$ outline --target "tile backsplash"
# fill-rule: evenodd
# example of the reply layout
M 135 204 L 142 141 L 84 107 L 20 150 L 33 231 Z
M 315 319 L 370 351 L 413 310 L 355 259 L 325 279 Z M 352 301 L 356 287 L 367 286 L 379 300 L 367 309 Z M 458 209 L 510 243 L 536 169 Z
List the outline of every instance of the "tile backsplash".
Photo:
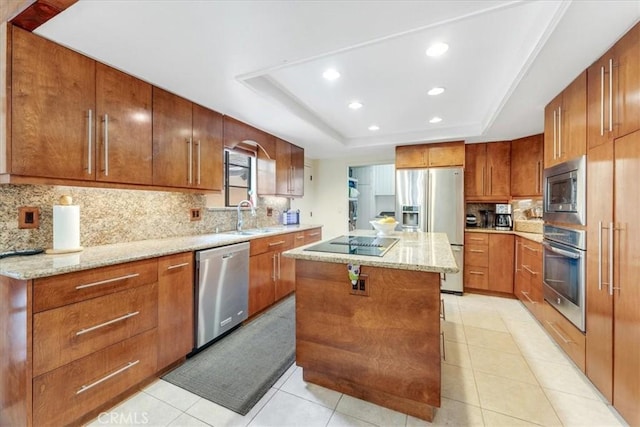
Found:
M 103 189 L 77 187 L 30 185 L 0 185 L 0 251 L 30 248 L 52 248 L 53 230 L 52 217 L 53 207 L 63 194 L 73 196 L 73 204 L 80 205 L 80 244 L 86 247 L 150 239 L 212 233 L 217 229 L 221 232 L 236 229 L 236 208 L 222 208 L 206 209 L 205 195 L 188 193 L 135 190 Z M 258 199 L 257 216 L 252 218 L 247 211 L 244 215 L 245 228 L 270 226 L 279 224 L 279 213 L 289 208 L 289 199 L 270 196 Z M 24 206 L 37 207 L 39 211 L 39 229 L 18 229 L 18 208 Z M 202 208 L 202 220 L 190 221 L 191 208 Z M 267 207 L 273 209 L 273 216 L 267 216 Z

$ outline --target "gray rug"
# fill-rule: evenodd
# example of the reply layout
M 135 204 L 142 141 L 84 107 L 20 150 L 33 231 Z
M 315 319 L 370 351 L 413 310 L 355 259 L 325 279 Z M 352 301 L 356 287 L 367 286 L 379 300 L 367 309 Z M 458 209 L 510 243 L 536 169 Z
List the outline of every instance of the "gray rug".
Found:
M 295 361 L 295 296 L 290 296 L 254 320 L 238 329 L 189 359 L 183 364 L 162 377 L 164 380 L 227 408 L 242 415 L 246 414 Z

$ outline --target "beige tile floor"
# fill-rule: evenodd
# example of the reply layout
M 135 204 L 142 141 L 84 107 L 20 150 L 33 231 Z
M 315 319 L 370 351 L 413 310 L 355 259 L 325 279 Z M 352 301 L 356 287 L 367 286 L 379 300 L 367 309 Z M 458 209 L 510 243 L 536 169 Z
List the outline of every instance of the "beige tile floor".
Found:
M 446 359 L 442 365 L 442 406 L 437 411 L 433 425 L 468 426 L 618 426 L 626 424 L 605 401 L 590 383 L 548 336 L 544 330 L 518 301 L 470 294 L 462 296 L 444 295 L 447 320 L 444 324 Z M 270 426 L 275 427 L 298 426 L 321 426 L 332 427 L 345 426 L 416 427 L 430 425 L 425 421 L 302 381 L 302 369 L 293 365 L 246 416 L 242 416 L 161 380 L 155 382 L 118 406 L 101 415 L 89 425 L 206 426 Z

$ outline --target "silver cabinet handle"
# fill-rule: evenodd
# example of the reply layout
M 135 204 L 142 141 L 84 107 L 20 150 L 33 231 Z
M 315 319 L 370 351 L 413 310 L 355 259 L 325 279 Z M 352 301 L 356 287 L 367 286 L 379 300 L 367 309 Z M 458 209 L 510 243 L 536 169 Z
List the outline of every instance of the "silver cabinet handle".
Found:
M 537 253 L 539 252 L 538 249 L 531 247 L 525 244 L 523 244 L 523 248 L 524 248 L 532 252 Z
M 192 137 L 191 137 L 187 140 L 186 140 L 188 147 L 188 184 L 192 184 L 193 180 L 193 152 L 192 141 Z
M 109 146 L 108 131 L 109 119 L 107 114 L 105 114 L 104 117 L 104 175 L 108 177 L 109 165 Z
M 546 243 L 542 244 L 550 251 L 561 255 L 572 259 L 579 259 L 580 255 L 561 249 L 552 246 Z
M 201 183 L 201 142 L 199 139 L 196 144 L 197 144 L 197 184 L 200 185 Z
M 285 243 L 285 241 L 279 241 L 275 242 L 272 242 L 268 244 L 269 247 L 276 246 L 280 245 Z
M 521 292 L 521 293 L 529 302 L 533 304 L 537 304 L 537 302 L 531 299 L 529 296 L 528 292 L 522 291 Z
M 315 233 L 311 233 L 308 235 L 312 237 L 320 235 L 320 232 L 313 232 Z
M 481 238 L 470 237 L 469 240 L 480 241 L 485 241 L 483 240 L 485 239 Z
M 222 259 L 226 259 L 233 258 L 235 255 L 235 253 L 229 253 L 224 255 L 223 254 Z
M 614 281 L 614 272 L 613 268 L 614 258 L 614 225 L 612 221 L 609 224 L 609 295 L 613 297 Z
M 604 66 L 601 66 L 601 87 L 600 96 L 601 100 L 600 105 L 600 135 L 603 136 L 604 134 L 604 76 L 605 72 L 604 70 Z
M 469 271 L 469 274 L 480 275 L 484 275 L 484 273 L 483 272 L 473 271 Z
M 278 279 L 281 279 L 281 254 L 279 253 L 275 255 L 277 255 L 277 261 L 278 273 L 277 275 Z
M 537 161 L 536 168 L 536 192 L 538 193 L 542 193 L 541 184 L 542 178 L 541 161 Z
M 87 142 L 88 148 L 87 159 L 88 165 L 87 170 L 89 175 L 93 174 L 92 173 L 92 154 L 93 140 L 92 142 L 93 136 L 92 128 L 93 118 L 93 114 L 92 109 L 88 109 L 88 127 Z
M 482 195 L 484 195 L 486 194 L 485 187 L 485 175 L 486 173 L 484 165 L 482 168 Z
M 553 159 L 555 160 L 557 156 L 557 113 L 555 109 L 554 108 L 553 115 Z
M 546 322 L 553 331 L 562 339 L 565 344 L 570 344 L 574 342 L 573 340 L 565 338 L 565 336 L 557 329 L 556 328 L 552 322 L 546 321 Z
M 128 313 L 125 315 L 119 317 L 97 325 L 87 328 L 82 329 L 76 332 L 76 337 L 92 331 L 99 329 L 117 322 L 119 322 L 135 316 L 141 312 L 137 311 L 136 312 Z
M 272 256 L 272 279 L 275 283 L 276 279 L 276 256 L 275 252 Z
M 490 169 L 489 180 L 490 194 L 493 194 L 493 190 L 492 183 L 493 182 L 492 177 L 493 168 L 491 165 Z
M 138 273 L 134 273 L 122 276 L 121 276 L 114 278 L 104 280 L 90 283 L 76 286 L 75 289 L 78 290 L 87 288 L 101 285 L 132 278 L 137 277 L 141 274 Z
M 598 291 L 602 290 L 602 260 L 603 262 L 602 255 L 602 233 L 603 229 L 602 225 L 602 221 L 599 221 L 598 224 Z
M 613 124 L 612 121 L 613 117 L 612 113 L 613 101 L 613 60 L 611 57 L 609 60 L 609 132 L 612 132 L 613 128 Z
M 125 366 L 115 371 L 96 381 L 88 385 L 84 385 L 76 391 L 76 395 L 80 394 L 109 379 L 129 369 L 134 366 L 140 362 L 139 358 L 138 360 L 132 362 L 128 362 Z
M 184 267 L 190 265 L 189 261 L 184 263 L 178 264 L 167 267 L 167 270 L 170 270 L 179 268 Z
M 295 236 L 296 240 L 300 240 L 306 238 L 303 236 L 296 236 L 296 238 Z
M 483 250 L 475 249 L 471 249 L 468 251 L 476 253 L 482 253 L 486 252 Z
M 558 158 L 562 157 L 562 106 L 558 107 Z
M 519 246 L 523 245 L 517 241 L 516 240 L 515 255 L 515 261 L 514 259 L 515 270 L 516 274 L 519 270 L 518 267 L 518 246 Z
M 538 273 L 532 270 L 526 265 L 523 264 L 522 268 L 529 272 L 529 273 L 533 275 L 537 275 Z

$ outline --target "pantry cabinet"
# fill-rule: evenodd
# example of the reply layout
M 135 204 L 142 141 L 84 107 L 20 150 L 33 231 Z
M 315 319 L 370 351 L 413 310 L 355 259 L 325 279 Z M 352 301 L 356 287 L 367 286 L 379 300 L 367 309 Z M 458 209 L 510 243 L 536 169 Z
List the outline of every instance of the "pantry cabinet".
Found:
M 191 188 L 209 191 L 221 191 L 223 170 L 222 157 L 223 153 L 222 140 L 222 115 L 164 90 L 154 87 L 153 92 L 153 184 L 158 186 Z
M 465 158 L 465 148 L 464 141 L 456 141 L 452 142 L 400 146 L 396 146 L 396 168 L 424 168 L 435 167 L 458 166 L 464 166 Z
M 640 414 L 636 405 L 640 398 L 640 333 L 640 289 L 637 285 L 637 279 L 640 275 L 640 264 L 636 258 L 640 250 L 640 228 L 635 214 L 640 207 L 640 194 L 637 190 L 637 183 L 640 179 L 640 131 L 636 131 L 625 136 L 615 139 L 612 144 L 601 144 L 589 150 L 587 160 L 588 176 L 597 176 L 599 179 L 589 179 L 587 193 L 599 195 L 587 200 L 588 227 L 587 234 L 587 292 L 586 321 L 587 325 L 586 346 L 586 374 L 631 426 L 640 424 Z
M 558 95 L 545 107 L 544 130 L 544 167 L 546 168 L 586 154 L 587 104 L 586 70 L 584 71 L 565 89 Z
M 464 288 L 507 294 L 513 294 L 514 242 L 514 236 L 509 234 L 466 232 L 465 236 L 464 257 Z
M 592 148 L 604 143 L 611 143 L 614 138 L 626 135 L 640 128 L 640 104 L 636 96 L 640 91 L 640 24 L 637 24 L 616 43 L 610 50 L 587 69 L 587 110 L 588 118 L 587 141 L 588 147 Z
M 509 141 L 500 142 L 469 144 L 465 145 L 465 172 L 464 177 L 465 199 L 475 201 L 509 201 L 511 194 L 510 184 L 511 178 L 511 145 Z
M 276 191 L 277 195 L 288 197 L 302 197 L 304 194 L 304 149 L 280 139 L 276 139 Z
M 539 134 L 521 138 L 511 141 L 511 197 L 542 197 L 543 161 L 543 134 Z

